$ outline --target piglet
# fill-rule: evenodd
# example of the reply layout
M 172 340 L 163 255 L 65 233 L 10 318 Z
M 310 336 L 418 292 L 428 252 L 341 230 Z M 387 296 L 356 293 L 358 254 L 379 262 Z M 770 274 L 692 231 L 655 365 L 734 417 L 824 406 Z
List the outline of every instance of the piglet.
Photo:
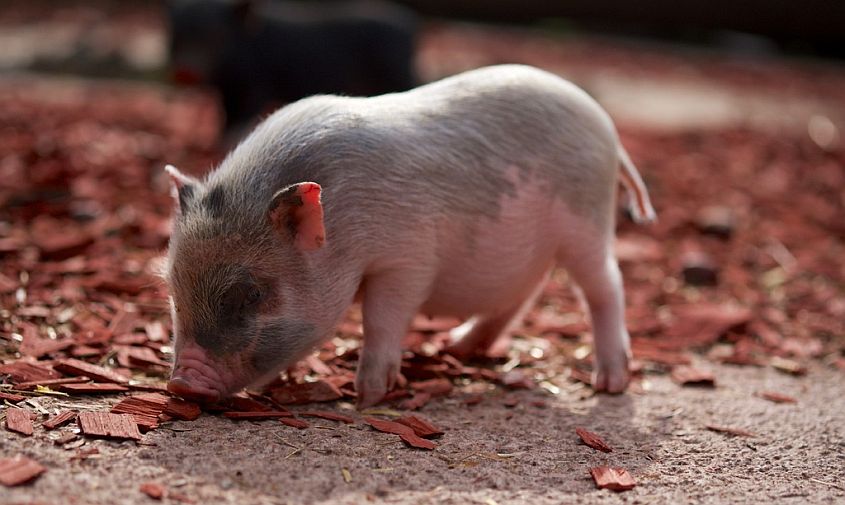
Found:
M 166 271 L 176 338 L 174 367 L 168 388 L 174 394 L 216 402 L 246 386 L 264 384 L 326 340 L 357 294 L 362 304 L 364 339 L 356 379 L 359 407 L 374 405 L 394 386 L 400 367 L 401 342 L 416 312 L 468 319 L 449 352 L 462 357 L 482 352 L 529 308 L 555 265 L 565 267 L 584 293 L 591 315 L 595 346 L 594 388 L 619 394 L 628 384 L 629 339 L 623 320 L 624 306 L 622 280 L 613 252 L 616 186 L 620 179 L 631 195 L 631 215 L 640 222 L 656 217 L 641 178 L 620 143 L 611 119 L 582 89 L 554 75 L 529 66 L 505 65 L 474 70 L 405 92 L 366 98 L 317 95 L 284 107 L 267 118 L 213 171 L 200 181 L 167 166 L 175 188 L 177 206 Z

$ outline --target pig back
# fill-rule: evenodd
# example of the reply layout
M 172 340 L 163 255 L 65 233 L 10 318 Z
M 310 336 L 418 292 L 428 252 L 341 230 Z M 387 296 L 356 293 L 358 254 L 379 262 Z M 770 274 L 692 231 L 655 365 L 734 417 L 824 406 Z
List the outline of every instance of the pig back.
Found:
M 583 91 L 556 76 L 528 67 L 507 65 L 473 71 L 406 92 L 367 98 L 320 96 L 306 99 L 279 110 L 262 123 L 223 163 L 208 182 L 239 189 L 238 212 L 261 220 L 272 193 L 289 184 L 312 180 L 323 187 L 327 240 L 336 242 L 347 237 L 371 237 L 373 242 L 390 242 L 405 232 L 422 233 L 441 219 L 497 219 L 504 197 L 515 197 L 520 183 L 541 184 L 548 196 L 562 200 L 575 212 L 602 220 L 613 194 L 616 171 L 616 133 L 607 115 Z

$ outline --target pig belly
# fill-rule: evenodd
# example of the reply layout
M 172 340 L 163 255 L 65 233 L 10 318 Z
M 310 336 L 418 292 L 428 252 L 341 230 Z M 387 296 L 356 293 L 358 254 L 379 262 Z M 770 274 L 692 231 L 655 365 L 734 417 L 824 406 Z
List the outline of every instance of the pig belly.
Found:
M 422 312 L 428 315 L 453 316 L 463 318 L 483 314 L 495 314 L 519 306 L 529 296 L 548 270 L 554 266 L 564 230 L 573 226 L 583 226 L 583 219 L 576 219 L 561 202 L 541 193 L 539 189 L 523 189 L 516 198 L 509 198 L 504 202 L 498 219 L 480 218 L 469 227 L 461 226 L 442 235 L 439 242 L 446 245 L 440 248 L 438 272 L 429 297 L 422 307 Z M 448 228 L 455 225 L 443 224 Z

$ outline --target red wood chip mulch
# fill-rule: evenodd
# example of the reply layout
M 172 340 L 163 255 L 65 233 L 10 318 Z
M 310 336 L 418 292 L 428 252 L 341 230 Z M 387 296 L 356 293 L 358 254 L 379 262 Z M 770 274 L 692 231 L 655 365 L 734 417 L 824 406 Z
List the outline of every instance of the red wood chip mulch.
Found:
M 278 419 L 282 424 L 299 429 L 307 429 L 310 425 L 306 422 L 302 420 L 294 418 L 289 418 L 283 417 Z
M 76 418 L 77 414 L 76 412 L 70 410 L 66 410 L 58 414 L 41 423 L 41 426 L 48 430 L 52 430 L 65 424 Z
M 21 361 L 14 362 L 0 365 L 0 375 L 8 375 L 13 383 L 28 382 L 32 381 L 56 379 L 60 378 L 61 374 L 47 367 L 38 365 L 32 363 Z
M 424 392 L 429 394 L 433 397 L 440 396 L 444 396 L 450 394 L 453 388 L 452 382 L 447 379 L 432 379 L 428 380 L 409 383 L 411 387 L 415 392 Z
M 705 426 L 708 430 L 716 432 L 730 435 L 734 436 L 749 437 L 757 437 L 754 433 L 743 429 L 723 426 L 709 424 Z
M 612 452 L 612 448 L 596 434 L 581 427 L 576 427 L 575 432 L 587 446 L 600 451 L 608 453 Z
M 716 382 L 713 373 L 707 370 L 703 370 L 688 366 L 677 366 L 671 371 L 671 376 L 674 381 L 680 385 L 686 386 L 715 387 Z
M 775 392 L 767 391 L 763 391 L 758 393 L 757 392 L 757 396 L 775 403 L 797 403 L 797 399 L 791 396 Z
M 33 480 L 46 471 L 46 468 L 34 460 L 33 460 L 22 455 L 18 455 L 10 458 L 0 458 L 0 483 L 10 487 L 24 484 Z
M 602 489 L 609 489 L 617 492 L 626 491 L 634 488 L 636 484 L 633 478 L 626 469 L 618 467 L 610 467 L 603 466 L 590 468 L 590 472 L 595 482 L 597 488 Z
M 333 412 L 327 411 L 298 411 L 297 414 L 301 416 L 322 418 L 325 419 L 342 422 L 348 424 L 354 423 L 354 419 L 351 417 Z
M 375 429 L 383 432 L 397 435 L 405 442 L 412 447 L 430 450 L 432 450 L 438 446 L 416 434 L 413 428 L 397 422 L 378 419 L 370 417 L 365 417 L 364 421 L 371 425 Z
M 67 384 L 80 383 L 88 382 L 90 378 L 83 376 L 78 377 L 72 377 L 55 379 L 39 380 L 28 382 L 23 382 L 16 385 L 15 387 L 20 390 L 30 390 L 35 389 L 39 386 L 50 387 Z
M 325 402 L 337 400 L 343 397 L 343 394 L 338 387 L 327 381 L 317 381 L 312 383 L 294 384 L 274 388 L 270 390 L 270 395 L 273 400 L 280 404 L 302 404 L 314 402 Z
M 257 420 L 288 417 L 293 417 L 293 413 L 286 411 L 248 411 L 244 412 L 234 411 L 228 411 L 223 413 L 224 417 L 236 420 L 240 419 L 251 420 Z
M 251 397 L 236 395 L 224 401 L 222 406 L 228 410 L 246 412 L 257 412 L 274 410 L 259 401 Z M 276 410 L 282 411 L 286 409 L 278 408 Z
M 431 400 L 432 396 L 429 392 L 418 392 L 413 395 L 413 397 L 405 400 L 400 403 L 400 408 L 408 410 L 417 410 L 423 407 Z
M 168 398 L 168 402 L 163 413 L 174 418 L 187 421 L 192 421 L 196 419 L 201 415 L 202 411 L 199 405 L 193 402 L 188 401 L 176 398 Z
M 444 434 L 444 432 L 429 422 L 417 416 L 408 415 L 396 419 L 395 422 L 412 428 L 415 434 L 423 438 L 433 438 L 438 437 Z
M 131 415 L 123 414 L 115 414 L 103 412 L 83 412 L 78 415 L 77 421 L 81 430 L 84 434 L 89 436 L 107 438 L 141 440 L 141 435 L 138 426 Z
M 158 427 L 159 417 L 164 411 L 168 403 L 168 399 L 165 395 L 158 393 L 145 393 L 127 397 L 112 407 L 111 413 L 132 415 L 141 430 L 145 432 L 154 429 Z
M 165 496 L 166 492 L 166 488 L 162 485 L 157 483 L 151 482 L 145 482 L 139 486 L 139 491 L 145 494 L 149 497 L 156 500 L 161 500 Z
M 8 401 L 12 403 L 17 403 L 22 401 L 27 398 L 24 396 L 12 393 L 0 392 L 0 400 L 4 400 Z
M 60 391 L 72 394 L 107 394 L 124 392 L 129 391 L 129 388 L 115 383 L 71 383 L 67 384 L 61 384 L 56 388 Z
M 95 380 L 120 384 L 125 384 L 129 382 L 128 378 L 112 370 L 76 359 L 72 358 L 66 358 L 58 361 L 52 368 L 68 375 L 77 376 L 84 375 Z
M 28 410 L 19 408 L 8 408 L 6 411 L 6 428 L 10 431 L 16 432 L 30 437 L 33 433 L 33 427 L 31 414 Z

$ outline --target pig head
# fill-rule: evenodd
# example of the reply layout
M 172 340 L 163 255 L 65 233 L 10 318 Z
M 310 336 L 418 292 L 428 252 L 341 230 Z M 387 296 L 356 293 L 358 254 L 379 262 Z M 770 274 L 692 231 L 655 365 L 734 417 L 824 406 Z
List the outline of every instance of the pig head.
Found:
M 263 202 L 259 195 L 239 195 L 227 192 L 223 186 L 206 183 L 180 173 L 175 167 L 167 166 L 176 198 L 176 209 L 165 277 L 169 287 L 175 338 L 175 360 L 168 390 L 174 394 L 206 402 L 215 402 L 242 388 L 271 380 L 281 369 L 302 357 L 331 330 L 335 319 L 316 320 L 313 308 L 321 303 L 321 277 L 315 269 L 313 256 L 325 243 L 320 186 L 312 182 L 303 182 L 280 189 Z M 239 199 L 252 198 L 251 205 L 245 207 Z M 232 211 L 235 203 L 240 212 Z

